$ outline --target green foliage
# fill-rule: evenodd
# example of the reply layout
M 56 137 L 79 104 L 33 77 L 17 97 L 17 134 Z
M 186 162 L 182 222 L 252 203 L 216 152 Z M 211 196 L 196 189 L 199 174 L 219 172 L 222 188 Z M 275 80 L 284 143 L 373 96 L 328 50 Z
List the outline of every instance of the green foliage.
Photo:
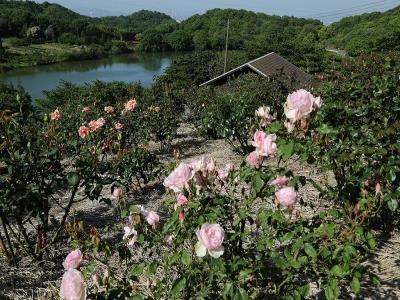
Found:
M 368 13 L 356 16 L 346 17 L 341 20 L 321 29 L 320 34 L 321 39 L 326 46 L 331 46 L 347 50 L 350 55 L 358 55 L 362 53 L 369 53 L 372 51 L 399 50 L 400 22 L 400 6 L 385 12 L 380 12 Z
M 31 101 L 30 95 L 26 93 L 22 87 L 13 88 L 13 86 L 0 83 L 0 111 L 4 112 L 13 113 L 19 113 L 25 116 L 29 114 L 32 110 Z
M 378 183 L 382 189 L 381 205 L 386 208 L 378 219 L 381 226 L 390 226 L 391 222 L 398 223 L 398 210 L 396 205 L 398 197 L 398 186 L 400 166 L 397 158 L 399 154 L 398 142 L 399 138 L 398 133 L 400 82 L 399 57 L 397 53 L 391 53 L 383 55 L 374 54 L 360 57 L 354 60 L 345 60 L 341 68 L 328 74 L 325 82 L 318 88 L 318 92 L 325 101 L 324 105 L 316 121 L 317 133 L 317 139 L 313 139 L 314 156 L 317 161 L 333 171 L 339 187 L 337 198 L 339 202 L 361 203 L 366 211 L 371 205 L 371 195 L 380 192 L 375 190 Z
M 192 114 L 192 120 L 200 133 L 204 136 L 214 138 L 224 138 L 237 150 L 242 153 L 247 153 L 249 149 L 249 142 L 252 138 L 253 130 L 259 125 L 259 121 L 255 116 L 255 111 L 261 106 L 268 106 L 272 109 L 271 113 L 279 119 L 281 115 L 278 113 L 282 107 L 282 101 L 291 89 L 292 83 L 283 77 L 279 77 L 267 79 L 255 74 L 247 74 L 228 82 L 227 84 L 221 87 L 206 87 L 199 90 L 188 103 Z

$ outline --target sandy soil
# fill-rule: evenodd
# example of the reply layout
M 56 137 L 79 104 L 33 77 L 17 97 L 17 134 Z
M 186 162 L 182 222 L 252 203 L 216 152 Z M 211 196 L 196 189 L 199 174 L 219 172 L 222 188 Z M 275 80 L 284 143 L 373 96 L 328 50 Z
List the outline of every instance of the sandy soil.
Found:
M 64 241 L 56 245 L 55 249 L 43 262 L 36 264 L 23 260 L 18 269 L 7 266 L 0 257 L 0 299 L 58 299 L 58 290 L 63 272 L 62 262 L 69 249 Z M 357 299 L 400 299 L 400 234 L 396 232 L 389 235 L 380 235 L 377 240 L 378 247 L 367 263 L 371 265 L 381 280 L 381 286 L 375 286 L 368 282 L 364 282 L 361 294 Z M 197 137 L 191 126 L 185 125 L 180 127 L 177 138 L 174 142 L 174 148 L 179 149 L 182 161 L 190 161 L 205 155 L 214 159 L 220 167 L 229 162 L 239 165 L 242 160 L 241 156 L 233 152 L 230 146 L 222 140 L 207 140 Z M 87 225 L 104 226 L 118 221 L 118 213 L 116 208 L 86 200 L 74 205 L 70 220 L 83 220 Z M 142 204 L 151 209 L 157 209 L 165 196 L 165 190 L 160 182 L 153 182 L 144 188 L 140 194 L 130 195 L 128 202 L 132 204 Z M 318 180 L 324 180 L 330 184 L 336 184 L 330 174 L 321 174 L 294 161 L 289 165 L 296 175 L 303 175 Z M 308 183 L 300 191 L 300 196 L 307 202 L 317 202 L 318 192 Z M 160 155 L 160 161 L 167 162 L 174 158 L 173 153 Z M 55 208 L 53 212 L 61 218 L 61 212 L 60 208 Z M 354 298 L 352 294 L 348 294 L 341 299 L 349 299 Z M 324 299 L 319 292 L 313 298 Z M 320 205 L 317 209 L 324 209 L 326 205 Z M 305 214 L 313 213 L 305 210 Z M 68 194 L 62 197 L 67 198 Z

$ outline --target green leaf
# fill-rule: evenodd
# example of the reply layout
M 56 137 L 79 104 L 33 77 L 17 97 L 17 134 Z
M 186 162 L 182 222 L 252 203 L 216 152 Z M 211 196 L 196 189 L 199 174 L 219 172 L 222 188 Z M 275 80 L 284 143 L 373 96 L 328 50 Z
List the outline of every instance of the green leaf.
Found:
M 392 212 L 395 212 L 397 210 L 398 206 L 398 201 L 395 199 L 390 199 L 392 200 L 388 201 L 388 204 L 387 204 L 389 208 Z
M 143 272 L 145 266 L 143 262 L 142 264 L 135 265 L 131 271 L 132 275 L 136 276 L 140 276 Z
M 71 186 L 76 186 L 80 181 L 80 179 L 77 173 L 72 173 L 67 176 L 68 185 L 69 184 Z
M 307 244 L 304 244 L 304 249 L 307 255 L 313 258 L 316 258 L 317 257 L 317 253 L 313 246 L 309 243 L 305 243 Z
M 239 287 L 239 291 L 238 289 L 235 294 L 233 299 L 236 300 L 248 300 L 248 295 L 247 293 L 244 289 L 240 288 Z
M 153 262 L 149 265 L 148 270 L 149 274 L 151 275 L 156 273 L 158 266 L 157 262 Z
M 175 280 L 174 284 L 173 284 L 171 292 L 175 295 L 177 294 L 185 287 L 186 283 L 186 279 L 187 278 L 183 277 Z
M 294 144 L 293 141 L 291 141 L 287 144 L 284 144 L 280 145 L 278 149 L 278 153 L 282 158 L 283 160 L 287 160 L 292 156 L 294 148 Z
M 187 251 L 183 251 L 181 256 L 181 260 L 182 262 L 185 266 L 189 266 L 190 265 L 192 260 L 191 261 L 191 257 Z
M 252 184 L 254 191 L 258 194 L 262 189 L 264 185 L 264 181 L 263 180 L 259 174 L 256 174 L 252 179 Z
M 132 300 L 144 300 L 144 296 L 139 294 L 135 294 L 137 295 L 131 296 L 133 297 L 128 299 Z
M 343 273 L 343 271 L 340 265 L 335 265 L 335 266 L 331 268 L 330 273 L 335 276 L 340 277 L 342 277 Z
M 358 278 L 354 276 L 352 279 L 352 280 L 350 284 L 351 288 L 356 294 L 360 292 L 360 283 Z
M 232 295 L 232 293 L 233 283 L 231 282 L 227 282 L 224 288 L 223 293 L 223 297 L 226 299 L 227 298 L 230 299 Z M 229 295 L 229 298 L 228 297 Z

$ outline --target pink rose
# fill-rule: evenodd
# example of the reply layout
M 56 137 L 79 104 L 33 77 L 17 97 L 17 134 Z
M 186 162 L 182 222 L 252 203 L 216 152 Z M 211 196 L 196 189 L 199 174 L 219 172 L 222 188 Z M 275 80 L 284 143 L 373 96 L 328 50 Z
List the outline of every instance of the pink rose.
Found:
M 123 240 L 127 240 L 127 243 L 128 247 L 133 247 L 134 243 L 136 242 L 138 233 L 137 232 L 134 228 L 134 227 L 125 226 L 124 229 L 124 233 Z
M 90 108 L 88 106 L 84 106 L 86 107 L 83 107 L 82 112 L 86 112 L 85 113 L 90 111 Z
M 247 157 L 246 160 L 249 165 L 253 167 L 257 167 L 258 165 L 258 163 L 259 155 L 257 151 L 255 151 L 251 152 Z
M 263 127 L 271 123 L 273 119 L 273 117 L 274 116 L 270 115 L 270 107 L 262 106 L 257 109 L 255 113 L 257 117 L 261 118 L 261 126 L 263 126 Z
M 123 112 L 124 113 L 128 111 L 130 111 L 134 110 L 137 105 L 137 103 L 136 99 L 132 99 L 128 101 L 125 104 L 125 106 Z
M 149 211 L 147 215 L 146 220 L 148 223 L 150 225 L 155 229 L 157 226 L 159 222 L 159 216 L 156 212 L 152 211 Z
M 229 174 L 230 173 L 226 170 L 219 169 L 218 172 L 218 178 L 222 181 L 226 181 L 227 177 L 228 179 Z
M 112 193 L 114 198 L 119 199 L 123 196 L 124 192 L 124 190 L 120 187 L 116 187 L 114 188 Z
M 252 144 L 257 150 L 259 149 L 263 149 L 266 137 L 266 136 L 265 132 L 259 130 L 255 132 Z
M 106 106 L 105 108 L 104 106 L 104 111 L 108 113 L 109 114 L 110 114 L 114 112 L 114 108 L 111 106 Z
M 62 280 L 60 291 L 60 295 L 62 299 L 69 300 L 81 300 L 85 299 L 85 288 L 82 275 L 80 274 L 82 273 L 75 269 L 68 269 L 64 274 Z
M 96 121 L 100 129 L 103 125 L 104 127 L 105 121 L 105 119 L 102 117 L 100 118 Z
M 180 205 L 184 205 L 187 201 L 187 199 L 184 195 L 180 194 L 177 196 L 177 203 Z
M 115 122 L 115 129 L 119 130 L 123 128 L 123 125 L 121 123 L 117 122 L 116 124 Z
M 278 177 L 269 184 L 275 186 L 277 186 L 275 187 L 281 188 L 285 186 L 286 186 L 289 181 L 289 178 L 285 176 L 280 176 Z
M 274 134 L 269 134 L 266 138 L 264 143 L 264 147 L 263 147 L 261 152 L 260 153 L 261 156 L 271 156 L 275 155 L 277 150 L 277 146 L 275 142 L 276 140 L 276 135 Z
M 294 206 L 296 202 L 297 194 L 293 187 L 286 187 L 281 189 L 275 193 L 276 198 L 281 205 L 288 207 L 290 207 L 290 208 Z
M 231 163 L 228 163 L 225 168 L 228 172 L 233 172 L 235 169 L 235 165 Z
M 196 233 L 198 240 L 198 242 L 195 247 L 196 252 L 197 256 L 202 257 L 206 255 L 207 251 L 212 257 L 217 258 L 221 256 L 224 252 L 224 248 L 222 245 L 224 238 L 225 233 L 223 228 L 218 224 L 213 224 L 205 223 Z
M 180 213 L 179 211 L 178 218 L 180 221 L 181 222 L 183 222 L 185 218 L 185 214 L 184 211 L 181 211 Z
M 284 125 L 287 129 L 289 133 L 293 132 L 294 130 L 294 124 L 290 121 L 284 121 Z
M 78 129 L 78 133 L 81 138 L 86 138 L 84 137 L 88 136 L 89 132 L 90 131 L 88 127 L 84 126 L 80 126 L 79 131 Z
M 82 260 L 83 256 L 82 252 L 78 249 L 76 249 L 68 254 L 65 259 L 63 263 L 63 265 L 66 271 L 67 270 L 71 268 L 76 269 L 77 269 L 80 267 Z
M 314 108 L 319 108 L 322 103 L 321 97 L 316 98 L 309 92 L 303 89 L 294 92 L 288 95 L 285 105 L 284 109 L 286 117 L 293 123 L 305 117 L 311 113 Z
M 60 117 L 60 113 L 58 109 L 55 110 L 50 114 L 51 120 L 58 120 Z
M 319 109 L 322 105 L 323 102 L 321 98 L 319 97 L 318 97 L 314 99 L 314 104 L 313 102 L 314 106 L 314 109 Z
M 163 184 L 165 187 L 170 188 L 175 192 L 179 192 L 183 189 L 190 179 L 192 179 L 193 175 L 192 173 L 193 169 L 190 165 L 183 163 L 182 163 L 164 180 Z
M 89 122 L 88 125 L 89 128 L 91 132 L 93 132 L 100 128 L 100 127 L 97 121 L 95 120 L 93 120 Z
M 265 132 L 258 130 L 254 135 L 254 139 L 252 143 L 253 146 L 255 147 L 257 152 L 262 156 L 271 156 L 275 154 L 277 149 L 276 142 L 275 144 L 276 139 L 276 135 L 274 134 L 266 135 Z

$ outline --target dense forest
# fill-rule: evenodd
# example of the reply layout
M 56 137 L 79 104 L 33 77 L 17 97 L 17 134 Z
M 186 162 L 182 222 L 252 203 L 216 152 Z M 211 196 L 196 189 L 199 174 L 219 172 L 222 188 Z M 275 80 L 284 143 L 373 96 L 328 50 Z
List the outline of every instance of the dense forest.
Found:
M 371 51 L 399 50 L 400 28 L 400 7 L 381 13 L 373 13 L 344 18 L 340 21 L 327 26 L 318 20 L 283 16 L 275 16 L 243 10 L 227 9 L 213 9 L 201 15 L 195 15 L 180 23 L 163 13 L 147 11 L 139 11 L 127 16 L 122 16 L 95 18 L 81 15 L 59 5 L 46 2 L 41 4 L 29 1 L 23 2 L 0 0 L 0 71 L 31 65 L 44 64 L 67 60 L 96 58 L 111 54 L 125 53 L 131 51 L 155 52 L 162 51 L 214 51 L 216 56 L 225 49 L 225 39 L 228 19 L 230 25 L 228 46 L 231 53 L 230 67 L 272 51 L 280 54 L 309 72 L 319 72 L 321 64 L 327 57 L 325 49 L 331 47 L 346 50 L 352 56 Z
M 102 43 L 113 40 L 123 40 L 127 41 L 134 40 L 136 34 L 158 25 L 166 21 L 173 20 L 168 16 L 158 12 L 140 11 L 124 17 L 116 17 L 94 18 L 81 15 L 57 4 L 51 4 L 47 2 L 40 4 L 33 2 L 13 2 L 0 0 L 0 37 L 15 37 L 30 42 L 57 41 L 64 43 L 78 44 Z
M 374 51 L 396 50 L 400 49 L 400 6 L 382 13 L 378 12 L 362 14 L 362 15 L 347 17 L 341 20 L 323 28 L 320 32 L 320 37 L 324 45 L 331 46 L 347 50 L 350 55 L 357 55 L 362 53 Z

